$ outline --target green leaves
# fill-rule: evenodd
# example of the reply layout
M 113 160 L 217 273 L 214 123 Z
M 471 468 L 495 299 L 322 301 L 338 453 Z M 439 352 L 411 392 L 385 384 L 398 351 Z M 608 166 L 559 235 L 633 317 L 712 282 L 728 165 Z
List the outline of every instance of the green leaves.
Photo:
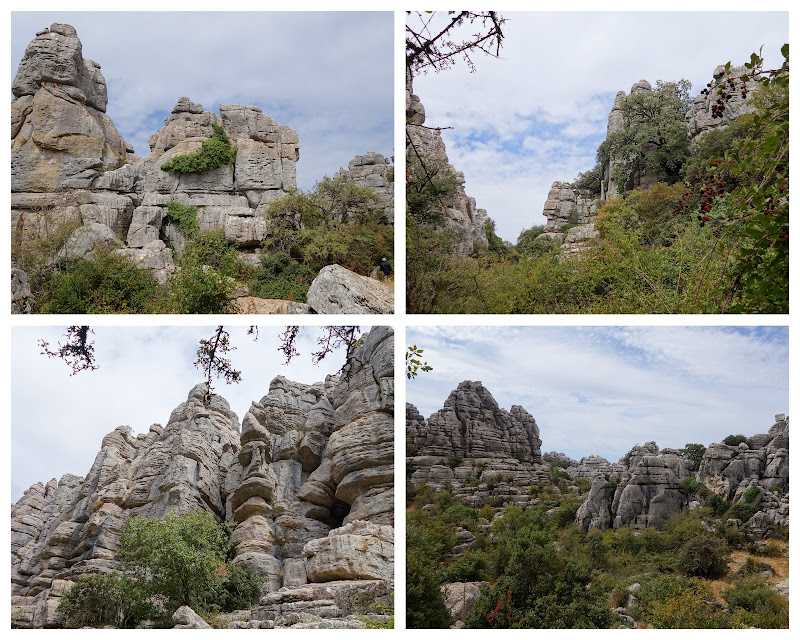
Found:
M 165 171 L 175 171 L 181 173 L 195 173 L 212 170 L 226 164 L 234 164 L 236 156 L 237 148 L 232 146 L 223 127 L 216 123 L 212 123 L 214 133 L 211 139 L 203 142 L 200 150 L 191 154 L 177 156 L 166 163 L 162 164 L 161 169 Z
M 432 370 L 432 366 L 429 365 L 421 360 L 422 349 L 418 349 L 415 345 L 407 348 L 406 355 L 406 364 L 407 370 L 406 374 L 408 379 L 415 378 L 419 372 L 428 372 Z

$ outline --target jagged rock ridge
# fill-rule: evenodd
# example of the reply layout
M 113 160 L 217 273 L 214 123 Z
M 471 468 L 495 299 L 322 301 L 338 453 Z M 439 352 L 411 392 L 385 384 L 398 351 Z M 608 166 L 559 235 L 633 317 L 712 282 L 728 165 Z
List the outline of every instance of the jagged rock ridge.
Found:
M 62 593 L 80 574 L 114 569 L 122 524 L 130 516 L 162 517 L 171 511 L 209 511 L 219 519 L 238 523 L 232 537 L 236 563 L 265 578 L 260 606 L 233 626 L 288 626 L 290 613 L 294 624 L 364 626 L 349 614 L 365 610 L 375 599 L 387 600 L 393 586 L 393 333 L 390 327 L 377 327 L 362 338 L 342 377 L 329 376 L 322 384 L 302 385 L 279 376 L 271 382 L 269 393 L 250 407 L 241 424 L 223 397 L 208 394 L 205 385 L 197 385 L 172 413 L 166 426 L 153 425 L 148 433 L 133 437 L 128 427 L 119 427 L 107 436 L 86 478 L 70 475 L 33 485 L 11 509 L 12 603 L 16 626 L 57 626 L 56 608 Z
M 547 469 L 542 460 L 538 426 L 533 417 L 522 407 L 515 405 L 508 411 L 501 409 L 490 393 L 480 382 L 464 381 L 448 397 L 443 408 L 425 420 L 412 404 L 406 405 L 407 464 L 414 469 L 410 481 L 416 485 L 426 483 L 439 491 L 447 484 L 452 484 L 454 495 L 475 504 L 490 497 L 501 503 L 506 502 L 525 505 L 529 503 L 526 489 L 531 483 L 547 477 Z
M 487 389 L 479 382 L 464 381 L 452 392 L 441 409 L 426 420 L 412 404 L 406 404 L 407 469 L 413 485 L 429 484 L 436 492 L 449 487 L 457 498 L 476 506 L 488 503 L 495 507 L 511 505 L 530 506 L 537 502 L 529 494 L 529 487 L 548 480 L 549 463 L 560 465 L 573 480 L 583 478 L 592 483 L 588 495 L 576 514 L 576 521 L 583 529 L 628 526 L 638 529 L 661 526 L 673 515 L 686 507 L 695 508 L 700 503 L 692 503 L 683 482 L 691 476 L 725 501 L 743 502 L 746 491 L 756 487 L 762 489 L 755 502 L 758 510 L 744 525 L 754 534 L 764 537 L 772 527 L 788 525 L 789 453 L 788 418 L 780 413 L 768 434 L 757 434 L 752 437 L 753 449 L 744 443 L 735 447 L 723 444 L 710 444 L 698 468 L 676 449 L 660 449 L 653 441 L 633 447 L 627 456 L 614 464 L 596 454 L 576 461 L 561 453 L 551 452 L 542 455 L 538 428 L 532 416 L 522 407 L 515 406 L 508 412 L 500 408 Z
M 788 418 L 780 414 L 767 434 L 757 434 L 751 438 L 753 450 L 745 442 L 736 447 L 718 443 L 711 444 L 706 451 L 698 469 L 674 449 L 659 450 L 655 442 L 648 442 L 642 447 L 634 447 L 629 458 L 613 464 L 597 456 L 586 458 L 566 469 L 572 478 L 582 477 L 592 481 L 590 493 L 576 515 L 576 522 L 585 529 L 593 527 L 606 528 L 627 525 L 640 529 L 649 526 L 661 527 L 672 514 L 689 505 L 689 495 L 680 485 L 691 476 L 725 501 L 745 502 L 744 494 L 751 488 L 762 489 L 756 500 L 757 512 L 744 524 L 754 535 L 765 536 L 774 525 L 788 526 L 788 477 L 789 473 Z

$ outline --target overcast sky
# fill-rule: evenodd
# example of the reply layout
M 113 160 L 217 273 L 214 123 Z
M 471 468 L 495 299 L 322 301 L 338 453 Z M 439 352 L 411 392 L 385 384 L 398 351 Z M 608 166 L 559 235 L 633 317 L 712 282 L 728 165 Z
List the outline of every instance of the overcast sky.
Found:
M 471 75 L 463 62 L 448 70 L 415 78 L 413 88 L 425 107 L 427 126 L 454 127 L 442 132 L 451 164 L 465 175 L 465 189 L 497 224 L 498 235 L 514 243 L 522 230 L 545 222 L 542 211 L 552 181 L 572 181 L 578 173 L 594 167 L 596 149 L 605 137 L 608 117 L 618 90 L 629 92 L 632 84 L 643 78 L 650 82 L 686 79 L 692 82 L 692 97 L 710 81 L 715 67 L 728 61 L 741 65 L 764 44 L 765 61 L 779 61 L 781 44 L 788 42 L 788 13 L 682 12 L 621 13 L 613 12 L 525 13 L 501 12 L 506 19 L 501 60 L 475 56 L 477 71 Z
M 407 401 L 415 405 L 426 419 L 441 408 L 452 390 L 463 380 L 481 381 L 502 408 L 508 410 L 515 404 L 522 406 L 537 420 L 543 452 L 560 451 L 576 459 L 596 453 L 615 463 L 634 445 L 653 440 L 661 447 L 681 448 L 688 442 L 707 444 L 720 441 L 728 435 L 764 433 L 774 424 L 774 414 L 788 413 L 788 330 L 784 327 L 730 328 L 714 327 L 462 327 L 408 327 L 407 343 L 424 349 L 423 357 L 434 368 L 408 383 Z
M 298 187 L 308 190 L 325 175 L 331 176 L 341 167 L 346 168 L 352 157 L 372 150 L 390 157 L 393 153 L 393 13 L 319 12 L 13 12 L 11 22 L 11 76 L 12 80 L 26 48 L 37 32 L 56 22 L 74 25 L 82 42 L 83 56 L 100 64 L 108 89 L 108 115 L 139 156 L 149 156 L 148 138 L 162 127 L 179 97 L 185 96 L 218 114 L 220 104 L 248 104 L 260 107 L 265 114 L 297 131 L 300 143 L 300 160 L 297 166 Z
M 159 423 L 165 427 L 173 409 L 186 399 L 194 385 L 203 381 L 204 373 L 193 367 L 199 340 L 211 337 L 215 327 L 113 327 L 96 326 L 94 336 L 98 369 L 69 376 L 70 371 L 63 361 L 40 356 L 39 339 L 49 340 L 53 349 L 63 338 L 66 327 L 14 327 L 12 331 L 11 420 L 11 495 L 13 503 L 35 482 L 45 482 L 68 473 L 84 477 L 89 471 L 105 435 L 121 425 L 129 425 L 135 433 L 147 433 L 151 424 Z M 338 371 L 343 362 L 344 352 L 339 350 L 325 359 L 317 366 L 312 364 L 310 355 L 316 348 L 315 338 L 322 333 L 318 327 L 303 327 L 298 342 L 301 355 L 286 366 L 277 346 L 282 327 L 260 327 L 258 342 L 246 335 L 246 327 L 230 327 L 231 341 L 238 349 L 229 355 L 235 368 L 242 370 L 243 380 L 237 385 L 225 385 L 223 381 L 212 382 L 216 392 L 227 399 L 241 422 L 252 401 L 258 401 L 268 393 L 270 381 L 277 375 L 308 384 L 324 380 L 326 375 Z

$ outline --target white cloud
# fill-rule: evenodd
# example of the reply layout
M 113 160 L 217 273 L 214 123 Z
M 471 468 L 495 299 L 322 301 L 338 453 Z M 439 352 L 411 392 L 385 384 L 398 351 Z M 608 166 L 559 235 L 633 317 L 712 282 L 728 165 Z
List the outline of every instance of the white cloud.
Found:
M 779 61 L 781 44 L 788 41 L 788 12 L 597 12 L 549 12 L 503 13 L 507 18 L 502 59 L 476 59 L 477 71 L 471 75 L 463 64 L 438 74 L 415 77 L 414 90 L 424 104 L 428 125 L 455 127 L 442 132 L 452 164 L 466 175 L 467 191 L 496 222 L 500 237 L 514 241 L 521 230 L 545 219 L 540 214 L 551 183 L 557 180 L 573 180 L 579 172 L 593 168 L 596 148 L 605 135 L 608 115 L 618 90 L 629 91 L 632 84 L 642 78 L 650 81 L 686 78 L 693 83 L 693 96 L 709 81 L 716 66 L 732 60 L 734 64 L 746 62 L 763 45 L 768 65 Z M 541 125 L 557 126 L 552 136 L 560 144 L 545 156 L 528 157 L 520 153 L 502 159 L 506 166 L 480 165 L 466 139 L 493 136 L 505 142 L 511 136 L 536 136 Z
M 191 388 L 205 377 L 194 365 L 199 339 L 211 337 L 214 327 L 116 327 L 96 326 L 94 337 L 99 370 L 70 376 L 68 367 L 60 360 L 47 358 L 40 354 L 39 339 L 47 340 L 53 348 L 63 337 L 65 327 L 15 327 L 12 332 L 11 423 L 11 500 L 16 500 L 31 484 L 61 477 L 65 472 L 83 476 L 88 472 L 104 436 L 120 425 L 129 425 L 135 433 L 146 433 L 152 423 L 166 424 L 173 409 L 185 400 Z M 283 327 L 261 327 L 257 343 L 246 334 L 246 327 L 229 327 L 232 344 L 238 348 L 229 354 L 234 367 L 242 371 L 243 379 L 239 385 L 225 385 L 222 380 L 212 381 L 215 391 L 228 400 L 240 421 L 253 401 L 259 401 L 268 391 L 270 382 L 277 374 L 307 384 L 322 380 L 341 366 L 343 355 L 340 351 L 326 358 L 317 367 L 311 363 L 310 353 L 317 349 L 315 341 L 321 330 L 313 326 L 301 330 L 298 346 L 301 356 L 284 366 L 285 357 L 277 351 L 278 337 Z
M 83 56 L 100 63 L 109 91 L 108 115 L 141 157 L 149 154 L 148 138 L 160 128 L 179 97 L 184 95 L 218 113 L 218 104 L 254 104 L 278 122 L 293 127 L 299 134 L 301 159 L 297 166 L 299 187 L 307 189 L 324 176 L 334 173 L 356 155 L 371 150 L 391 156 L 393 144 L 393 88 L 392 13 L 320 12 L 13 12 L 11 34 L 11 73 L 13 78 L 25 48 L 38 31 L 57 21 L 74 25 L 83 45 Z
M 620 327 L 409 327 L 407 340 L 425 350 L 424 357 L 434 368 L 409 384 L 407 398 L 426 417 L 442 407 L 447 395 L 463 380 L 480 380 L 504 409 L 516 403 L 526 408 L 538 422 L 545 451 L 560 450 L 576 458 L 595 453 L 616 461 L 634 444 L 654 440 L 662 447 L 680 447 L 689 442 L 715 443 L 731 433 L 751 434 L 768 431 L 774 414 L 788 410 L 788 345 L 786 329 Z

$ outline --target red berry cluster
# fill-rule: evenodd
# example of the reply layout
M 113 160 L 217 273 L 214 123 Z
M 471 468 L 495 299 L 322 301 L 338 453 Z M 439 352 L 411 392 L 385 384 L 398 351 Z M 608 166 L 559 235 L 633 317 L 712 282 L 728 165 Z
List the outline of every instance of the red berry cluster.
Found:
M 715 102 L 711 105 L 711 112 L 712 118 L 722 118 L 727 104 L 735 93 L 740 93 L 742 99 L 746 99 L 748 91 L 746 83 L 739 81 L 734 78 L 729 78 L 725 81 L 721 82 L 717 92 L 719 96 Z M 708 83 L 706 88 L 700 92 L 704 95 L 710 95 L 713 89 L 712 83 Z
M 699 196 L 699 213 L 696 218 L 700 221 L 701 228 L 711 219 L 709 215 L 715 199 L 723 193 L 726 183 L 725 179 L 713 174 L 710 179 L 704 180 L 703 174 L 698 172 L 694 177 L 688 188 L 683 194 L 673 213 L 678 214 L 682 214 L 688 205 Z M 718 166 L 722 163 L 719 159 L 715 161 L 713 166 Z

